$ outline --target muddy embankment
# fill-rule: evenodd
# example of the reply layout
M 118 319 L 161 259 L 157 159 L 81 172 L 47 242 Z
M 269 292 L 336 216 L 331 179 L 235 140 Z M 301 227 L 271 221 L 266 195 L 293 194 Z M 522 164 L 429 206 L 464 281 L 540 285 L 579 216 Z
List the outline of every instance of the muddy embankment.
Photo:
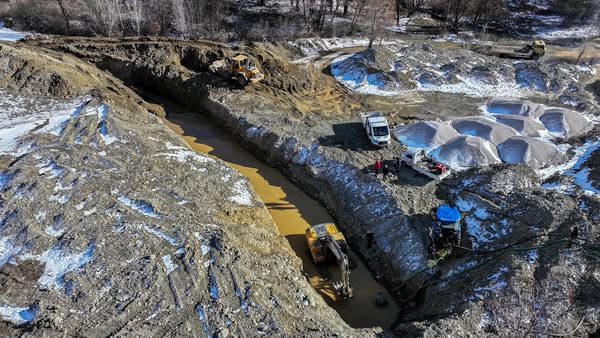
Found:
M 119 80 L 72 56 L 31 46 L 0 44 L 0 88 L 11 90 L 15 99 L 3 94 L 3 101 L 13 100 L 9 114 L 15 123 L 36 113 L 30 106 L 18 109 L 21 102 L 51 95 L 53 100 L 71 99 L 81 100 L 72 110 L 48 114 L 42 111 L 44 117 L 18 127 L 28 127 L 16 141 L 17 153 L 2 154 L 0 168 L 0 336 L 236 336 L 375 336 L 379 330 L 353 330 L 328 306 L 307 282 L 299 270 L 301 263 L 284 239 L 280 237 L 266 208 L 253 192 L 246 178 L 222 162 L 194 152 L 158 118 L 146 109 L 161 110 L 146 103 Z
M 186 105 L 196 111 L 208 114 L 210 118 L 259 158 L 283 171 L 287 176 L 324 204 L 340 223 L 351 244 L 366 260 L 371 269 L 389 286 L 399 285 L 415 271 L 426 266 L 426 228 L 409 223 L 395 200 L 381 183 L 352 164 L 344 163 L 344 159 L 332 159 L 327 156 L 316 140 L 310 143 L 302 142 L 276 126 L 296 123 L 287 111 L 277 114 L 277 106 L 256 93 L 260 90 L 266 92 L 286 92 L 292 96 L 311 90 L 306 88 L 307 84 L 288 85 L 286 81 L 269 80 L 245 91 L 232 89 L 232 83 L 208 73 L 208 65 L 222 55 L 230 55 L 240 52 L 222 47 L 215 49 L 213 45 L 158 42 L 125 43 L 82 41 L 55 41 L 43 43 L 48 47 L 71 53 L 93 62 L 99 67 L 110 72 L 127 83 L 142 87 Z M 267 52 L 249 48 L 243 51 L 248 53 L 263 65 L 271 65 L 270 74 L 293 78 L 297 75 L 291 65 L 285 65 L 285 73 L 277 60 Z M 369 232 L 375 237 L 372 246 L 368 247 L 366 236 Z M 302 125 L 295 129 L 300 133 L 311 126 Z M 274 112 L 266 116 L 256 113 L 261 110 Z M 416 279 L 410 283 L 419 283 Z

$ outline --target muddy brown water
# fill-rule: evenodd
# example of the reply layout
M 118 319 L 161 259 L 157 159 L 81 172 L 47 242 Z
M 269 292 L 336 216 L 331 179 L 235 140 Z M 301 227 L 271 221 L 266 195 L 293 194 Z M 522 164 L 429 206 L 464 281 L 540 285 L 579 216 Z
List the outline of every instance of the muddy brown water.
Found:
M 398 315 L 398 309 L 387 292 L 374 278 L 356 253 L 349 251 L 351 266 L 351 282 L 354 289 L 354 297 L 347 300 L 337 300 L 328 277 L 339 280 L 339 269 L 334 265 L 316 266 L 311 259 L 304 236 L 305 229 L 311 225 L 326 222 L 334 222 L 333 218 L 318 202 L 307 195 L 277 170 L 263 163 L 243 148 L 227 134 L 219 129 L 202 115 L 169 105 L 165 110 L 169 113 L 165 123 L 174 131 L 182 136 L 188 145 L 195 150 L 223 160 L 249 178 L 251 185 L 267 207 L 275 222 L 281 235 L 286 237 L 292 248 L 302 260 L 304 269 L 309 276 L 310 283 L 333 309 L 351 326 L 357 328 L 380 326 L 384 328 L 389 328 Z M 391 302 L 386 307 L 376 307 L 375 296 L 382 291 Z

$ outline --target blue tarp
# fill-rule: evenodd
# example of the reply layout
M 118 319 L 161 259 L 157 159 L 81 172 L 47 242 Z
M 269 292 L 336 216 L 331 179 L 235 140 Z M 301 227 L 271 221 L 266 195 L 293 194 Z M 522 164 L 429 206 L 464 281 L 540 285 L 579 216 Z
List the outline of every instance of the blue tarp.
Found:
M 460 219 L 460 214 L 457 208 L 449 206 L 450 205 L 440 205 L 437 210 L 436 215 L 437 219 L 442 222 L 458 222 Z

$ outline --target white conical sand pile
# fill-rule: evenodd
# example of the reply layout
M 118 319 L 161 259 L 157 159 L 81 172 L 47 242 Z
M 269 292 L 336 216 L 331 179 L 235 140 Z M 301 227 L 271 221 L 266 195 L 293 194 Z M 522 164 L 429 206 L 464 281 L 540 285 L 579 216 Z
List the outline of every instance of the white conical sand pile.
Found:
M 519 134 L 514 129 L 503 124 L 481 117 L 468 117 L 455 120 L 452 125 L 460 134 L 480 137 L 489 141 L 495 145 L 497 145 L 503 142 L 512 136 L 516 136 Z
M 561 137 L 568 138 L 582 134 L 590 130 L 593 126 L 585 117 L 573 111 L 562 108 L 551 108 L 546 110 L 540 118 L 540 120 L 546 128 L 549 131 L 553 134 Z
M 505 115 L 499 114 L 494 116 L 496 121 L 512 128 L 522 135 L 526 136 L 535 137 L 540 137 L 540 131 L 546 130 L 545 129 L 544 125 L 533 119 L 525 116 L 511 115 Z
M 497 147 L 498 153 L 503 162 L 514 164 L 523 163 L 537 169 L 545 167 L 551 164 L 556 164 L 562 161 L 563 157 L 562 153 L 555 147 L 538 139 L 522 136 L 516 136 L 508 139 Z
M 505 99 L 496 98 L 498 99 L 493 99 L 488 103 L 487 108 L 488 112 L 495 114 L 500 114 L 513 115 L 524 116 L 532 118 L 536 118 L 541 116 L 544 112 L 544 106 L 527 100 Z
M 408 147 L 429 149 L 433 149 L 460 135 L 455 129 L 449 125 L 438 121 L 422 121 L 416 123 L 400 126 L 394 130 L 394 134 L 397 139 Z
M 450 165 L 453 168 L 463 168 L 484 166 L 499 163 L 501 162 L 495 146 L 483 138 L 465 135 L 461 135 L 432 151 L 430 155 L 435 158 Z

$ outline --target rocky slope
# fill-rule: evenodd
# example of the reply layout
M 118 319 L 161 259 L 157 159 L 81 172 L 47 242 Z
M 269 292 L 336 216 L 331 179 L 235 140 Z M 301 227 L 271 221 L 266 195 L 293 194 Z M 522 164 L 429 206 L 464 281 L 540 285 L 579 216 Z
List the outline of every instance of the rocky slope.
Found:
M 507 334 L 513 332 L 543 334 L 571 332 L 582 334 L 597 331 L 598 301 L 588 296 L 588 285 L 597 283 L 598 269 L 595 243 L 598 239 L 595 217 L 598 213 L 598 196 L 572 191 L 567 194 L 541 188 L 541 181 L 531 168 L 501 165 L 459 174 L 445 185 L 437 185 L 413 175 L 412 171 L 400 170 L 397 179 L 381 180 L 369 174 L 369 169 L 376 157 L 390 159 L 401 150 L 397 143 L 385 150 L 370 150 L 359 126 L 348 115 L 323 118 L 317 109 L 299 116 L 279 105 L 282 99 L 294 102 L 299 96 L 320 96 L 319 87 L 307 88 L 289 87 L 286 94 L 277 79 L 297 78 L 303 70 L 257 47 L 238 50 L 252 54 L 272 79 L 243 91 L 232 88 L 231 84 L 205 72 L 212 55 L 238 52 L 221 46 L 161 41 L 129 42 L 81 40 L 41 42 L 55 49 L 64 50 L 91 61 L 131 84 L 147 87 L 208 115 L 260 158 L 279 168 L 311 194 L 323 202 L 338 220 L 350 242 L 391 289 L 395 290 L 404 310 L 396 326 L 398 335 L 466 335 Z M 463 245 L 468 249 L 431 267 L 426 252 L 430 209 L 442 202 L 458 204 L 465 217 Z M 580 227 L 582 242 L 569 245 L 569 233 L 575 225 Z M 369 247 L 365 235 L 373 233 L 373 246 Z M 349 102 L 360 101 L 356 96 L 344 93 Z M 533 315 L 526 318 L 521 314 L 533 307 Z M 189 52 L 193 55 L 194 67 L 190 68 Z M 344 142 L 336 142 L 341 135 L 347 136 Z M 274 92 L 278 93 L 277 100 L 271 99 Z M 326 82 L 326 73 L 318 80 Z M 335 134 L 335 139 L 324 136 Z
M 67 55 L 30 46 L 0 44 L 0 86 L 22 96 L 81 97 L 81 104 L 59 128 L 51 133 L 30 132 L 18 139 L 20 144 L 30 144 L 23 153 L 3 154 L 0 187 L 0 329 L 2 336 L 105 336 L 109 335 L 158 336 L 368 336 L 377 334 L 372 330 L 356 331 L 351 329 L 323 301 L 309 285 L 300 271 L 300 262 L 284 239 L 279 236 L 270 216 L 243 176 L 221 162 L 191 151 L 148 108 L 159 114 L 160 109 L 147 104 L 118 80 L 89 64 Z

